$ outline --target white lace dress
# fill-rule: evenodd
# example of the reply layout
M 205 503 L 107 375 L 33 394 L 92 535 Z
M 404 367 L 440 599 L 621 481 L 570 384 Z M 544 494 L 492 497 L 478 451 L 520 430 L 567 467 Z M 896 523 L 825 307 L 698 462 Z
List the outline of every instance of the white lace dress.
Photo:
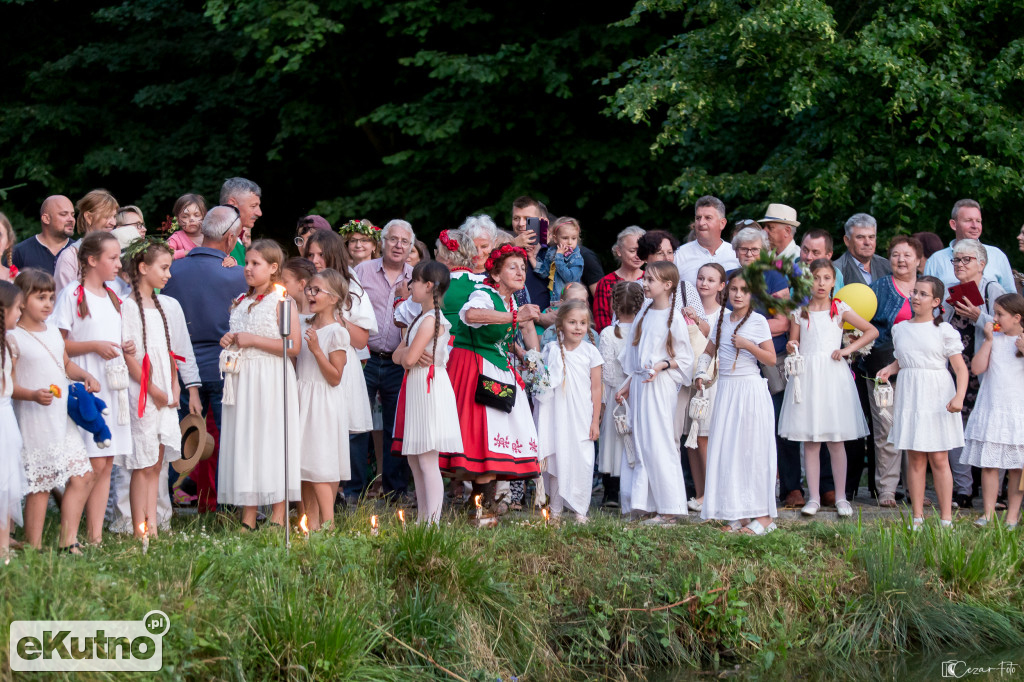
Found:
M 965 431 L 965 445 L 959 461 L 976 467 L 1009 469 L 1018 469 L 1024 466 L 1024 368 L 1024 358 L 1016 356 L 1016 338 L 1000 333 L 994 333 L 988 370 L 984 374 L 979 393 Z
M 23 441 L 22 459 L 28 484 L 27 493 L 47 492 L 56 487 L 65 485 L 69 477 L 86 475 L 92 472 L 92 466 L 79 430 L 67 414 L 68 384 L 63 363 L 65 348 L 64 339 L 55 325 L 49 323 L 44 331 L 34 332 L 19 327 L 7 333 L 16 359 L 19 385 L 32 390 L 57 386 L 61 393 L 47 406 L 31 401 L 16 400 L 14 410 L 21 428 Z
M 12 375 L 12 354 L 6 353 L 0 385 L 0 431 L 3 435 L 0 439 L 0 532 L 9 533 L 9 520 L 19 525 L 23 525 L 22 510 L 22 500 L 26 492 L 27 485 L 21 459 L 22 441 L 17 421 L 13 410 L 11 397 L 14 386 Z
M 145 344 L 143 344 L 142 321 L 137 303 L 130 297 L 122 304 L 122 334 L 125 342 L 134 342 L 136 349 L 134 358 L 141 366 L 145 355 L 149 354 L 151 369 L 150 381 L 171 399 L 173 375 L 171 353 L 186 358 L 186 363 L 192 363 L 186 372 L 198 379 L 198 373 L 183 313 L 179 303 L 174 299 L 162 295 L 157 297 L 167 319 L 168 333 L 165 332 L 163 320 L 157 308 L 145 308 L 146 322 Z M 133 450 L 131 454 L 115 457 L 115 464 L 130 470 L 146 468 L 158 462 L 160 446 L 164 446 L 164 464 L 169 463 L 181 458 L 180 447 L 181 437 L 177 409 L 173 407 L 158 408 L 150 395 L 147 399 L 143 415 L 139 416 L 140 383 L 130 379 L 129 388 Z M 167 347 L 169 333 L 173 348 Z M 183 378 L 188 378 L 183 370 Z
M 270 505 L 286 500 L 296 501 L 300 499 L 300 441 L 299 414 L 296 379 L 291 360 L 284 364 L 280 356 L 249 347 L 241 350 L 235 393 L 235 405 L 223 405 L 222 427 L 218 471 L 218 502 L 242 506 Z M 276 296 L 268 296 L 254 304 L 254 298 L 246 298 L 232 309 L 230 317 L 230 331 L 248 333 L 279 340 Z M 284 400 L 287 404 L 289 450 L 287 492 L 285 485 Z
M 602 399 L 604 406 L 599 444 L 598 470 L 601 473 L 619 477 L 625 444 L 624 438 L 617 433 L 613 414 L 617 405 L 614 398 L 617 391 L 625 384 L 627 377 L 618 358 L 624 347 L 632 339 L 632 323 L 620 323 L 609 326 L 602 330 L 599 336 L 598 349 L 603 360 L 602 371 L 602 380 L 603 388 Z M 617 327 L 621 336 L 615 336 Z

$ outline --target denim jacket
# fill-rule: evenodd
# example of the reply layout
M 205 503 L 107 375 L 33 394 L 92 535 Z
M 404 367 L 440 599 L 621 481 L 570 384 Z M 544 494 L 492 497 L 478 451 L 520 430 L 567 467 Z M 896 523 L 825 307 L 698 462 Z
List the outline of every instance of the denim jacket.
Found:
M 571 282 L 581 282 L 584 265 L 583 256 L 578 246 L 567 256 L 561 255 L 555 247 L 549 245 L 539 256 L 535 270 L 536 274 L 548 281 L 548 288 L 552 292 L 551 301 L 560 300 L 565 286 Z M 552 262 L 555 266 L 553 277 L 551 273 Z

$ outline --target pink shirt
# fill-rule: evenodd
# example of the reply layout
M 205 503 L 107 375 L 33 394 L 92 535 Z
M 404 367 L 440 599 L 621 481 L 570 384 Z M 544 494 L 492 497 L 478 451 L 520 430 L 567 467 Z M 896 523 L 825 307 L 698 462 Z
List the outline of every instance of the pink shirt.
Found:
M 173 233 L 168 239 L 168 243 L 174 250 L 174 259 L 179 259 L 184 257 L 190 251 L 197 246 L 187 234 L 180 230 Z
M 892 279 L 893 287 L 899 294 L 905 298 L 905 300 L 900 310 L 893 321 L 893 325 L 913 318 L 913 312 L 911 308 L 909 299 L 899 288 L 896 283 L 895 279 Z

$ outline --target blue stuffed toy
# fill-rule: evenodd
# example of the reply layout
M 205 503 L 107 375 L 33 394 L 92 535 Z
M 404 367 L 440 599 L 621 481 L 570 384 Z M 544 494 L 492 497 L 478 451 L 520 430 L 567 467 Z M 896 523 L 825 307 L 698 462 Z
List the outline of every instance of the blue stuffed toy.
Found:
M 102 416 L 111 413 L 105 402 L 87 391 L 83 383 L 72 383 L 69 388 L 68 403 L 68 414 L 76 425 L 92 434 L 97 447 L 102 449 L 111 446 L 111 432 Z

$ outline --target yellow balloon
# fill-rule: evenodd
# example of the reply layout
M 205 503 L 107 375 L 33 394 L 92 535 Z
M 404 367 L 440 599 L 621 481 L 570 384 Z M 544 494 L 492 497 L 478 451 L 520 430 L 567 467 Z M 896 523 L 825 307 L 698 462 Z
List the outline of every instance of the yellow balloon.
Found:
M 850 306 L 859 316 L 868 321 L 872 319 L 877 309 L 877 298 L 869 286 L 859 283 L 852 283 L 845 286 L 836 292 L 835 297 Z M 844 323 L 844 329 L 851 330 L 855 328 L 848 323 Z

